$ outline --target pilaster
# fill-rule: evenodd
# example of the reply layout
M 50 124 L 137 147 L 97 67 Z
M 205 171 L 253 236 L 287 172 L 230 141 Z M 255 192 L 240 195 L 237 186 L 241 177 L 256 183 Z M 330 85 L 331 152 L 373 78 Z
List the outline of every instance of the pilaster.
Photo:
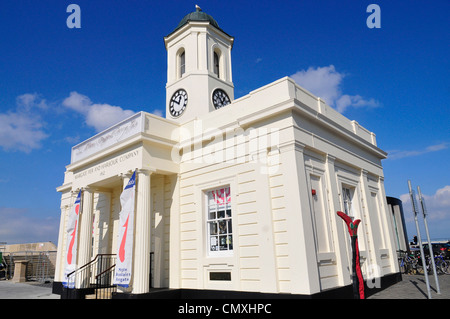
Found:
M 340 244 L 349 239 L 345 237 L 346 233 L 341 230 L 345 229 L 339 225 L 343 223 L 338 219 L 337 212 L 341 210 L 339 196 L 340 192 L 336 178 L 335 163 L 335 157 L 328 154 L 326 156 L 326 174 L 328 189 L 328 196 L 331 213 L 332 231 L 334 246 L 336 257 L 336 262 L 338 271 L 339 283 L 342 286 L 351 284 L 350 269 L 351 267 L 348 262 L 347 252 L 344 245 Z
M 314 239 L 307 187 L 307 182 L 304 161 L 304 144 L 297 141 L 291 142 L 280 146 L 281 165 L 280 169 L 283 175 L 284 182 L 286 203 L 286 208 L 289 214 L 286 219 L 288 224 L 289 265 L 291 274 L 291 293 L 300 294 L 312 294 L 320 292 L 320 283 Z
M 363 199 L 363 204 L 362 223 L 364 223 L 366 227 L 366 231 L 367 235 L 366 238 L 368 246 L 367 262 L 368 262 L 367 266 L 376 265 L 381 265 L 379 250 L 380 247 L 375 247 L 375 243 L 379 243 L 379 246 L 382 242 L 381 233 L 381 229 L 377 232 L 378 215 L 376 216 L 378 210 L 374 207 L 372 207 L 371 194 L 368 184 L 368 171 L 363 169 L 362 168 L 360 177 L 361 185 L 361 191 Z M 363 236 L 361 233 L 361 237 Z
M 379 175 L 378 182 L 378 186 L 380 194 L 381 217 L 385 230 L 382 232 L 386 239 L 386 245 L 389 250 L 389 256 L 391 268 L 391 271 L 396 273 L 399 272 L 399 265 L 397 259 L 396 247 L 395 240 L 396 236 L 394 231 L 393 224 L 390 218 L 390 212 L 388 207 L 384 184 L 384 177 Z
M 181 258 L 180 239 L 180 213 L 179 209 L 180 205 L 180 184 L 181 174 L 175 174 L 170 176 L 172 188 L 172 203 L 170 209 L 169 216 L 170 220 L 169 259 L 169 287 L 174 288 L 181 288 L 180 263 Z

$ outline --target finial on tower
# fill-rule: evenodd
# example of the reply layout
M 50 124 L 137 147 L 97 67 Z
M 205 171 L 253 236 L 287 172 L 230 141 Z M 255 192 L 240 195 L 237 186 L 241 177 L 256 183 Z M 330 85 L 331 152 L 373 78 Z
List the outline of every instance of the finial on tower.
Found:
M 203 10 L 197 5 L 195 5 L 196 11 L 198 12 Z

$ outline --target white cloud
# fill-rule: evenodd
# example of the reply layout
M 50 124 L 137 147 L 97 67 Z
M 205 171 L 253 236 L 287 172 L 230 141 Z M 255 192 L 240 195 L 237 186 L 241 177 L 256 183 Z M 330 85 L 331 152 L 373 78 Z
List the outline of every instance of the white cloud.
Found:
M 93 104 L 92 103 L 88 97 L 77 93 L 78 92 L 71 92 L 69 97 L 68 97 L 62 102 L 63 106 L 78 112 L 82 114 L 87 114 L 89 111 L 89 106 Z
M 343 113 L 348 107 L 352 107 L 356 108 L 361 107 L 378 107 L 379 103 L 372 98 L 368 100 L 365 99 L 359 95 L 352 96 L 348 95 L 342 95 L 335 103 L 336 109 L 338 112 Z
M 351 95 L 343 94 L 340 87 L 345 75 L 345 74 L 337 72 L 334 66 L 330 65 L 331 66 L 313 68 L 309 66 L 308 70 L 301 70 L 290 76 L 297 83 L 325 101 L 326 103 L 335 108 L 338 112 L 343 113 L 348 107 L 376 107 L 380 105 L 376 100 L 372 99 L 367 100 L 359 95 Z
M 450 184 L 439 189 L 432 195 L 422 194 L 425 202 L 426 209 L 428 214 L 427 219 L 436 221 L 440 221 L 449 220 L 450 216 Z M 405 212 L 412 212 L 412 208 L 410 196 L 409 194 L 404 194 L 400 196 L 403 206 Z M 416 196 L 416 202 L 419 207 L 418 208 L 420 216 L 422 216 L 422 211 L 420 207 L 420 204 L 417 193 L 415 190 Z
M 0 113 L 0 147 L 7 151 L 20 151 L 28 153 L 41 147 L 41 142 L 48 137 L 44 130 L 44 125 L 39 112 L 47 108 L 46 101 L 38 96 L 37 94 L 31 94 L 27 93 L 16 98 L 16 110 L 4 113 Z
M 387 159 L 395 160 L 396 159 L 400 159 L 408 157 L 412 157 L 421 155 L 432 152 L 436 152 L 438 151 L 447 149 L 449 147 L 449 143 L 444 142 L 439 144 L 429 146 L 424 149 L 418 150 L 394 150 L 388 151 L 388 157 Z
M 9 243 L 7 244 L 37 242 L 50 241 L 57 242 L 59 227 L 59 222 L 58 218 L 51 217 L 41 218 L 30 217 L 27 209 L 0 207 L 0 220 L 2 221 L 0 224 L 0 240 Z
M 449 232 L 450 226 L 450 184 L 439 189 L 432 195 L 422 194 L 424 198 L 427 212 L 427 222 L 431 239 L 432 240 L 449 240 L 450 236 Z M 411 239 L 417 232 L 410 196 L 409 194 L 404 194 L 400 196 L 402 202 L 408 236 Z M 422 241 L 427 241 L 427 236 L 424 227 L 424 221 L 420 204 L 416 191 L 416 201 L 418 212 L 418 220 Z
M 135 113 L 130 110 L 125 110 L 118 106 L 114 106 L 107 104 L 100 104 L 94 103 L 86 96 L 75 92 L 71 92 L 69 97 L 64 100 L 62 104 L 66 107 L 75 111 L 83 115 L 87 125 L 93 127 L 98 132 L 103 130 L 133 115 Z
M 41 98 L 39 94 L 35 93 L 29 94 L 31 93 L 26 93 L 16 98 L 16 102 L 18 109 L 18 110 L 25 111 L 30 111 L 31 109 L 36 107 L 43 110 L 49 109 L 47 103 L 45 99 Z
M 164 114 L 162 110 L 156 109 L 151 113 L 153 114 L 160 117 L 163 117 L 163 113 Z
M 77 136 L 69 136 L 64 138 L 65 141 L 72 145 L 74 145 L 80 142 L 80 140 L 81 140 L 79 135 L 75 135 Z

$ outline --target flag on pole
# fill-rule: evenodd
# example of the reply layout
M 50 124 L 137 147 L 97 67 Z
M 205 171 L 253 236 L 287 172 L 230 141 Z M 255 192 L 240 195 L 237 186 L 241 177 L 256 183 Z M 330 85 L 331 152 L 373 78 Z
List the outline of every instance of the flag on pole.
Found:
M 133 244 L 134 222 L 135 194 L 136 177 L 134 172 L 128 183 L 120 196 L 120 200 L 122 209 L 119 215 L 119 224 L 120 224 L 117 248 L 117 256 L 115 270 L 114 284 L 124 287 L 128 287 L 130 282 L 132 270 L 132 256 Z
M 78 235 L 78 230 L 79 216 L 81 205 L 81 198 L 82 190 L 80 190 L 77 196 L 70 212 L 68 218 L 66 226 L 66 246 L 65 263 L 63 285 L 65 287 L 73 288 L 73 283 L 69 284 L 68 280 L 67 275 L 76 270 L 77 249 Z

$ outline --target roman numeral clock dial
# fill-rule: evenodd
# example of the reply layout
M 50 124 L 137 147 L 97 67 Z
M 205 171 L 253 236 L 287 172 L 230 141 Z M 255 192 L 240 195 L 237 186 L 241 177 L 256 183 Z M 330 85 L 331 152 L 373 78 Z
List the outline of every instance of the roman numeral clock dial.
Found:
M 212 96 L 213 103 L 215 108 L 218 109 L 227 105 L 231 103 L 230 99 L 226 93 L 222 90 L 220 89 L 216 89 L 213 93 L 213 98 Z
M 178 117 L 183 113 L 186 108 L 188 101 L 188 97 L 187 92 L 183 89 L 178 89 L 172 96 L 170 102 L 170 106 L 169 111 L 170 109 L 170 114 L 174 117 Z

